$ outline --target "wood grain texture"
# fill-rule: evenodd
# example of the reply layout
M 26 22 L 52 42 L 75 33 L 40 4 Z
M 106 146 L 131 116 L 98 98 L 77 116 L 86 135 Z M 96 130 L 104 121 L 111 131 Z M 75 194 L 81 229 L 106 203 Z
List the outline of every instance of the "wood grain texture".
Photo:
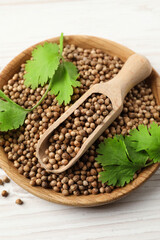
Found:
M 0 71 L 19 53 L 29 46 L 44 39 L 59 35 L 62 30 L 65 34 L 79 34 L 94 35 L 113 40 L 127 46 L 137 52 L 147 56 L 158 73 L 160 73 L 159 67 L 160 59 L 160 4 L 159 0 L 136 0 L 132 1 L 122 0 L 76 0 L 72 1 L 68 0 L 62 2 L 58 0 L 57 1 L 35 0 L 0 0 Z M 34 239 L 57 240 L 61 239 L 70 240 L 78 239 L 79 240 L 122 240 L 133 240 L 137 239 L 148 240 L 159 240 L 160 232 L 159 228 L 160 222 L 160 168 L 147 182 L 127 197 L 113 204 L 104 206 L 97 208 L 82 208 L 72 207 L 54 204 L 40 199 L 25 191 L 12 181 L 10 184 L 0 187 L 0 191 L 4 189 L 8 190 L 10 194 L 7 199 L 0 198 L 0 239 L 7 240 L 30 240 Z M 22 198 L 26 204 L 18 206 L 14 203 L 17 198 Z M 0 178 L 6 174 L 0 169 Z
M 82 196 L 68 196 L 66 197 L 59 193 L 54 192 L 52 189 L 45 189 L 41 187 L 31 187 L 28 180 L 22 175 L 18 174 L 18 170 L 14 166 L 12 162 L 8 160 L 2 148 L 0 150 L 0 165 L 3 169 L 15 182 L 28 191 L 39 197 L 49 201 L 63 204 L 83 207 L 96 206 L 105 204 L 110 203 L 119 199 L 125 196 L 146 181 L 155 171 L 159 166 L 159 164 L 155 164 L 143 170 L 143 172 L 132 182 L 126 186 L 122 188 L 117 189 L 108 194 L 108 193 L 94 195 Z M 94 48 L 103 49 L 104 52 L 109 54 L 113 56 L 116 55 L 121 59 L 123 59 L 125 62 L 131 54 L 131 50 L 129 50 L 125 47 L 117 43 L 96 37 L 79 35 L 80 36 L 66 36 L 64 39 L 64 45 L 69 44 L 74 44 L 81 47 L 86 48 Z M 30 58 L 31 52 L 35 46 L 32 46 L 25 50 L 12 60 L 4 69 L 0 74 L 0 83 L 6 83 L 20 68 L 21 64 L 25 61 Z M 114 91 L 114 88 L 107 89 L 106 86 L 106 92 L 113 104 L 113 108 L 116 109 L 120 113 L 122 106 L 123 97 L 116 92 L 116 95 L 109 93 Z M 128 71 L 129 65 L 130 62 L 137 57 L 137 61 L 141 61 L 146 62 L 146 74 L 143 70 L 143 67 L 140 68 L 144 76 L 148 76 L 148 72 L 151 72 L 150 66 L 147 61 L 138 55 L 134 54 L 127 63 L 121 71 L 120 76 L 124 74 L 124 71 Z M 159 85 L 159 76 L 157 72 L 153 69 L 152 79 L 151 76 L 148 80 L 150 85 L 153 85 L 154 91 L 157 91 L 157 86 L 157 82 Z M 112 122 L 113 117 L 115 120 L 114 113 L 116 116 L 116 112 L 112 111 L 111 119 L 107 118 L 107 122 Z M 59 42 L 59 38 L 52 38 L 47 42 Z M 104 84 L 113 88 L 112 83 L 114 80 L 111 81 Z M 137 76 L 135 79 L 130 76 L 130 81 L 138 81 L 139 77 Z M 118 96 L 120 105 L 117 105 L 116 96 Z M 94 92 L 94 88 L 92 88 L 88 91 Z M 118 92 L 120 90 L 117 88 Z M 141 72 L 138 73 L 141 75 Z M 157 97 L 158 93 L 156 92 Z M 35 45 L 39 45 L 39 43 Z

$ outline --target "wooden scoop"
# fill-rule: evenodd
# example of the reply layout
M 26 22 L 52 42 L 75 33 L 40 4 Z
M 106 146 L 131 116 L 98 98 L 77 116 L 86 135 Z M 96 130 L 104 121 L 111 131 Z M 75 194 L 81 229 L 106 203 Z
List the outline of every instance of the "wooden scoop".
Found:
M 123 102 L 125 97 L 130 90 L 132 88 L 151 74 L 152 68 L 148 60 L 143 56 L 136 54 L 132 54 L 134 55 L 130 56 L 119 73 L 111 80 L 105 83 L 100 83 L 93 86 L 80 98 L 76 102 L 59 118 L 47 129 L 38 142 L 36 151 L 37 157 L 42 167 L 46 169 L 49 172 L 60 173 L 66 170 L 76 163 L 79 159 L 95 141 L 104 131 L 120 114 L 123 108 Z M 113 110 L 107 115 L 100 125 L 98 125 L 94 131 L 93 131 L 82 145 L 79 151 L 75 157 L 70 160 L 68 164 L 64 166 L 60 166 L 59 169 L 53 170 L 48 170 L 42 160 L 45 156 L 45 150 L 50 146 L 48 141 L 54 130 L 63 122 L 93 93 L 98 93 L 106 95 L 111 101 Z

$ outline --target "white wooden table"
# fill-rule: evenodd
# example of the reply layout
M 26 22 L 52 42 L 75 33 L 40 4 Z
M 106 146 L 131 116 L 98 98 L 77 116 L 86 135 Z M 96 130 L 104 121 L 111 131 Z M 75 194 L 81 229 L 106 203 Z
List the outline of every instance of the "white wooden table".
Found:
M 138 52 L 147 56 L 150 60 L 154 68 L 160 73 L 160 0 L 154 0 L 72 0 L 0 0 L 0 70 L 16 55 L 24 49 L 33 44 L 39 41 L 59 35 L 62 31 L 66 34 L 82 34 L 95 35 L 113 40 L 125 45 Z M 37 198 L 26 192 L 13 182 L 4 186 L 10 193 L 7 199 L 0 198 L 0 240 L 39 240 L 43 239 L 48 240 L 53 239 L 58 240 L 96 240 L 100 239 L 115 240 L 160 240 L 160 170 L 155 175 L 141 187 L 129 196 L 119 202 L 106 206 L 95 208 L 78 208 L 59 205 L 47 202 Z M 22 198 L 26 204 L 19 206 L 14 203 L 17 198 Z M 4 172 L 0 170 L 0 177 L 4 176 Z M 0 192 L 3 188 L 4 187 L 0 187 Z

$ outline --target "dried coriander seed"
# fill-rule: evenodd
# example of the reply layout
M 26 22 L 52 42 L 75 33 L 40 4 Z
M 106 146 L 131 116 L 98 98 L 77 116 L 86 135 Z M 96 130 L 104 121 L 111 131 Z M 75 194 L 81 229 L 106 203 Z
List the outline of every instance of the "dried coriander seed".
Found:
M 2 197 L 6 197 L 10 194 L 5 190 L 3 190 L 1 193 Z
M 8 183 L 10 182 L 10 180 L 6 175 L 3 179 L 3 182 Z
M 3 182 L 1 178 L 0 181 L 0 185 L 3 185 Z
M 23 204 L 23 201 L 21 199 L 17 199 L 15 202 L 16 204 L 21 205 Z

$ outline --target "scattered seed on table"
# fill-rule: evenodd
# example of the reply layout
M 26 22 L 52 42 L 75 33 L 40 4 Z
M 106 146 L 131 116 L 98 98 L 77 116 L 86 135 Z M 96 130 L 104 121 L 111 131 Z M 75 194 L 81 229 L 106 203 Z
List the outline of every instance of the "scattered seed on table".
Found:
M 0 181 L 0 185 L 3 185 L 3 182 L 1 178 Z
M 16 204 L 21 205 L 23 204 L 23 201 L 21 199 L 17 199 L 15 202 Z
M 10 180 L 6 175 L 3 179 L 3 182 L 8 183 L 10 182 Z
M 10 194 L 5 190 L 3 190 L 1 193 L 2 197 L 6 197 Z

